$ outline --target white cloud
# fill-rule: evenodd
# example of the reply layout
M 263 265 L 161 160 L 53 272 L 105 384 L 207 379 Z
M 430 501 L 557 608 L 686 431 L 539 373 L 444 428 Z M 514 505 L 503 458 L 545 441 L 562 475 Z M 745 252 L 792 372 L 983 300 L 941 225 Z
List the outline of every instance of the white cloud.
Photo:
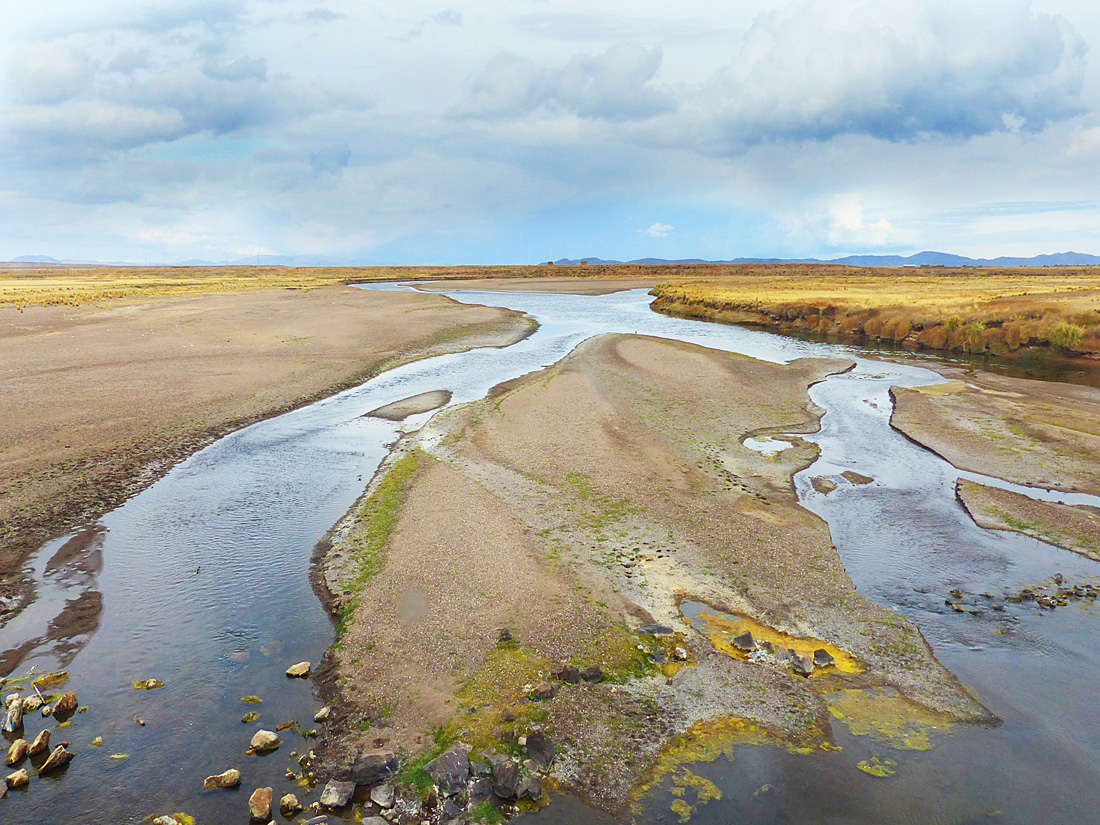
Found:
M 890 222 L 884 219 L 868 222 L 864 219 L 861 198 L 857 195 L 845 195 L 835 199 L 829 211 L 827 239 L 828 244 L 835 247 L 858 248 L 873 248 L 887 246 L 897 240 L 897 232 Z
M 639 231 L 653 238 L 663 238 L 667 236 L 675 230 L 673 226 L 659 222 L 656 222 L 647 228 Z

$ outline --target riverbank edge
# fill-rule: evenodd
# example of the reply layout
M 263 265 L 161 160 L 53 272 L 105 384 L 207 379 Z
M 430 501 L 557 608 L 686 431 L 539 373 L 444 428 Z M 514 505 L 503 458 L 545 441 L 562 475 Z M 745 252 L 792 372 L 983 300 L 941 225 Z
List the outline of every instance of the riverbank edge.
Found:
M 25 570 L 27 560 L 45 544 L 81 527 L 93 523 L 158 481 L 176 466 L 218 439 L 258 423 L 302 408 L 358 386 L 390 370 L 419 360 L 486 347 L 508 347 L 529 337 L 538 329 L 538 322 L 521 312 L 495 308 L 523 325 L 511 330 L 500 330 L 501 322 L 482 323 L 470 328 L 459 337 L 453 337 L 453 330 L 446 331 L 386 359 L 363 365 L 350 375 L 300 399 L 233 420 L 176 441 L 159 441 L 151 450 L 133 444 L 114 453 L 117 457 L 138 459 L 138 468 L 109 485 L 98 484 L 93 502 L 61 517 L 35 519 L 32 514 L 25 524 L 16 524 L 7 548 L 15 552 L 17 570 L 6 583 L 2 594 L 17 604 L 16 609 L 0 614 L 0 628 L 22 613 L 35 599 L 34 587 Z M 98 462 L 91 456 L 68 471 L 73 477 L 72 489 L 81 488 L 87 483 L 81 473 Z M 438 296 L 448 301 L 456 302 L 447 296 Z

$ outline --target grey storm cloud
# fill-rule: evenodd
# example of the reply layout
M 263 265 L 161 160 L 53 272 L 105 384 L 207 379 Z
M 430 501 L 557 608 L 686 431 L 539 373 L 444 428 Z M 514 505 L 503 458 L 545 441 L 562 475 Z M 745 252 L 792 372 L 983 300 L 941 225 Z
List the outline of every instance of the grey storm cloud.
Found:
M 886 5 L 827 0 L 805 0 L 757 17 L 736 57 L 701 90 L 697 102 L 700 109 L 715 113 L 720 139 L 736 145 L 775 139 L 826 139 L 843 134 L 863 134 L 892 141 L 917 139 L 930 135 L 969 137 L 1014 128 L 1033 130 L 1079 113 L 1085 50 L 1084 40 L 1061 17 L 1031 13 L 1027 2 L 998 2 L 995 15 L 989 3 L 902 2 Z
M 457 118 L 519 118 L 536 112 L 561 113 L 614 122 L 649 118 L 674 109 L 675 101 L 669 93 L 651 83 L 662 61 L 661 48 L 646 48 L 637 44 L 620 44 L 611 47 L 601 55 L 578 54 L 562 66 L 547 66 L 513 54 L 499 54 L 471 81 L 469 98 L 451 109 L 451 116 Z

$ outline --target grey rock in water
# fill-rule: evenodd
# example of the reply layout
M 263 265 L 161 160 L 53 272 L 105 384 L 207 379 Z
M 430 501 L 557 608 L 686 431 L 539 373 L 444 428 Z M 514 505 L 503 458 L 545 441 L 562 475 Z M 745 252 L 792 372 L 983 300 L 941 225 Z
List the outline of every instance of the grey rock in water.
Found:
M 15 766 L 28 756 L 28 744 L 25 739 L 20 738 L 14 741 L 9 748 L 5 760 L 5 765 L 10 766 Z
M 39 774 L 45 774 L 59 770 L 67 765 L 73 759 L 74 754 L 68 751 L 64 743 L 57 746 L 39 769 Z
M 733 646 L 742 651 L 750 652 L 756 649 L 755 641 L 750 631 L 745 631 L 732 639 Z
M 321 815 L 306 820 L 302 825 L 327 825 L 330 821 L 327 816 Z M 366 824 L 373 825 L 375 824 L 371 820 L 380 820 L 384 825 L 388 825 L 385 821 L 378 817 L 371 817 L 362 821 Z
M 331 707 L 325 706 L 317 711 L 314 716 L 314 721 L 318 723 L 322 723 L 327 721 L 331 714 Z
M 307 660 L 293 665 L 286 670 L 286 676 L 292 678 L 308 678 L 310 674 L 310 664 Z
M 281 741 L 276 733 L 268 730 L 259 730 L 253 736 L 250 742 L 250 747 L 255 751 L 260 752 L 271 751 L 280 747 Z
M 345 806 L 349 801 L 355 790 L 355 784 L 352 782 L 344 782 L 333 780 L 328 782 L 323 791 L 320 798 L 320 803 L 322 807 L 333 808 L 339 808 Z
M 303 806 L 294 794 L 287 793 L 280 800 L 280 811 L 283 816 L 288 819 L 292 819 L 303 810 Z
M 6 784 L 8 788 L 16 788 L 24 786 L 28 784 L 30 780 L 28 771 L 24 768 L 10 774 L 6 778 Z
M 461 746 L 456 744 L 438 757 L 425 764 L 424 770 L 432 779 L 444 796 L 453 796 L 465 788 L 469 773 L 469 763 L 467 751 Z
M 826 650 L 822 648 L 814 651 L 813 658 L 813 664 L 817 667 L 825 667 L 835 664 L 835 658 Z
M 540 770 L 544 771 L 549 769 L 553 763 L 555 756 L 555 746 L 548 736 L 543 732 L 541 728 L 535 727 L 527 736 L 525 748 L 527 754 Z
M 394 806 L 395 798 L 395 789 L 393 785 L 389 783 L 376 786 L 370 791 L 370 798 L 373 803 L 384 809 L 388 809 Z
M 3 733 L 8 734 L 17 735 L 21 733 L 24 727 L 22 701 L 15 701 L 8 708 L 3 721 L 2 728 Z
M 519 773 L 518 766 L 512 759 L 505 759 L 494 765 L 493 776 L 493 791 L 495 795 L 503 799 L 511 799 L 515 797 L 519 781 Z
M 637 632 L 656 636 L 661 635 L 672 635 L 674 631 L 671 627 L 660 624 L 648 624 L 641 627 L 639 627 Z
M 352 780 L 358 785 L 371 786 L 388 780 L 396 774 L 398 763 L 396 755 L 392 750 L 379 750 L 364 751 L 355 762 L 351 771 Z
M 181 825 L 180 821 L 171 815 L 161 815 L 152 820 L 152 825 Z
M 542 796 L 542 783 L 538 776 L 529 776 L 523 780 L 518 787 L 516 794 L 518 798 L 526 798 L 537 802 Z
M 67 714 L 75 713 L 79 705 L 78 699 L 76 694 L 72 692 L 67 692 L 58 699 L 51 708 L 51 712 L 54 717 L 61 717 Z
M 271 818 L 271 810 L 273 794 L 273 790 L 270 786 L 255 789 L 251 795 L 248 802 L 251 820 L 267 823 Z
M 241 783 L 241 774 L 239 770 L 231 768 L 220 774 L 208 776 L 204 779 L 203 790 L 224 789 L 229 789 L 238 787 Z
M 29 747 L 28 752 L 29 756 L 35 756 L 49 749 L 50 739 L 50 731 L 47 729 L 41 731 L 35 738 Z

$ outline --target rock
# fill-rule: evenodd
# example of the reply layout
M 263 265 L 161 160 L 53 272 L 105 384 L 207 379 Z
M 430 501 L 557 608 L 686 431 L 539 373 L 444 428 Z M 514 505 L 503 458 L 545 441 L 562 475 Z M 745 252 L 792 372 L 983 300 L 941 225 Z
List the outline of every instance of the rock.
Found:
M 302 825 L 328 825 L 329 821 L 328 817 L 323 815 L 311 818 L 305 821 Z M 372 817 L 363 820 L 364 825 L 375 825 L 369 820 L 380 820 L 385 825 L 389 824 L 377 817 Z
M 446 822 L 453 821 L 462 815 L 463 810 L 456 805 L 451 799 L 446 799 L 441 807 L 440 812 L 441 821 Z
M 362 825 L 389 825 L 386 819 L 380 816 L 370 816 L 362 819 Z M 309 825 L 309 823 L 305 823 L 305 825 Z
M 602 669 L 599 665 L 592 665 L 584 669 L 581 674 L 582 679 L 586 682 L 595 683 L 603 682 L 604 676 Z
M 503 799 L 511 799 L 515 797 L 519 781 L 518 765 L 512 759 L 503 759 L 495 765 L 493 771 L 493 793 Z
M 182 825 L 179 819 L 170 815 L 163 815 L 157 817 L 152 820 L 152 825 Z
M 756 647 L 754 639 L 750 631 L 745 631 L 732 639 L 732 644 L 739 650 L 747 652 L 753 651 Z
M 6 784 L 8 788 L 16 788 L 24 786 L 29 783 L 29 772 L 24 768 L 10 774 L 6 778 Z
M 24 760 L 28 754 L 28 744 L 25 739 L 20 738 L 14 741 L 9 748 L 5 760 L 5 765 L 9 766 L 13 766 Z
M 513 640 L 513 636 L 509 629 L 505 628 L 500 628 L 498 631 L 498 643 L 505 643 L 509 642 Z
M 396 754 L 390 750 L 371 750 L 361 754 L 355 762 L 351 772 L 353 781 L 358 785 L 371 786 L 388 780 L 396 774 L 398 764 Z
M 318 723 L 322 723 L 327 721 L 331 714 L 331 707 L 325 706 L 317 711 L 314 716 L 314 721 Z
M 333 808 L 339 808 L 345 806 L 351 798 L 355 790 L 355 783 L 332 780 L 326 784 L 320 798 L 320 803 L 322 807 Z
M 61 716 L 74 713 L 78 708 L 79 704 L 78 699 L 76 694 L 72 692 L 67 692 L 60 697 L 52 706 L 51 713 L 55 718 Z
M 680 646 L 676 646 L 673 651 L 673 658 L 678 661 L 686 661 L 688 658 L 688 653 L 685 648 Z
M 303 807 L 297 798 L 294 794 L 285 794 L 280 801 L 280 811 L 284 818 L 291 819 L 303 810 Z
M 92 740 L 91 745 L 93 747 L 97 747 L 102 746 L 103 742 L 102 737 L 98 736 Z
M 259 718 L 259 714 L 255 711 L 251 711 L 241 716 L 241 722 L 247 724 L 254 722 Z
M 536 687 L 534 691 L 534 697 L 535 701 L 547 701 L 553 698 L 556 694 L 556 689 L 554 685 L 544 683 Z
M 395 799 L 395 787 L 390 783 L 384 783 L 371 789 L 370 798 L 373 803 L 384 809 L 388 809 L 393 807 Z
M 542 783 L 538 776 L 530 776 L 521 781 L 518 787 L 516 794 L 518 798 L 526 798 L 537 802 L 542 796 Z
M 515 713 L 508 708 L 504 708 L 500 713 L 499 718 L 502 723 L 513 722 L 516 718 Z
M 239 770 L 235 769 L 229 769 L 220 774 L 209 776 L 204 779 L 203 788 L 204 790 L 237 788 L 241 783 L 241 774 Z
M 55 748 L 47 759 L 39 769 L 39 774 L 46 774 L 60 769 L 68 765 L 73 758 L 74 754 L 68 751 L 64 743 Z
M 835 659 L 828 651 L 822 648 L 823 649 L 815 649 L 813 656 L 813 664 L 818 667 L 826 667 L 835 664 Z
M 5 714 L 2 726 L 3 733 L 17 735 L 22 732 L 24 726 L 22 705 L 22 701 L 17 701 L 10 704 Z
M 469 801 L 473 806 L 489 799 L 493 796 L 493 781 L 489 778 L 483 777 L 476 780 L 470 785 L 468 793 Z
M 270 787 L 262 787 L 254 790 L 250 797 L 248 802 L 250 814 L 252 821 L 257 821 L 266 823 L 271 820 L 271 810 L 273 794 L 273 789 Z
M 430 776 L 444 796 L 452 796 L 465 788 L 469 773 L 469 763 L 467 751 L 461 746 L 456 744 L 424 766 L 424 771 Z
M 548 736 L 541 729 L 535 726 L 528 735 L 524 750 L 542 772 L 550 769 L 555 757 L 555 746 Z
M 160 688 L 164 686 L 163 682 L 154 678 L 150 678 L 133 683 L 133 687 L 136 689 L 147 690 L 152 690 Z
M 11 707 L 16 701 L 20 701 L 22 697 L 19 693 L 9 693 L 4 699 L 4 707 L 7 708 Z
M 250 748 L 257 752 L 263 752 L 272 751 L 278 748 L 282 744 L 276 733 L 266 730 L 259 730 L 253 736 L 250 743 Z
M 581 680 L 581 675 L 579 669 L 572 665 L 558 665 L 551 672 L 552 677 L 559 681 L 571 684 L 578 684 Z
M 38 734 L 30 745 L 28 751 L 29 756 L 35 756 L 48 750 L 50 741 L 50 730 L 43 730 Z
M 640 633 L 652 635 L 672 635 L 674 631 L 671 627 L 660 624 L 648 624 L 638 628 L 637 632 Z
M 787 653 L 788 663 L 789 667 L 797 674 L 801 676 L 808 677 L 814 669 L 814 663 L 812 657 L 806 654 L 802 654 L 792 649 L 788 649 Z
M 22 707 L 24 714 L 31 713 L 41 708 L 44 703 L 43 699 L 36 694 L 25 698 L 22 703 Z
M 310 674 L 310 664 L 307 660 L 293 665 L 286 670 L 287 677 L 294 678 L 308 678 Z

